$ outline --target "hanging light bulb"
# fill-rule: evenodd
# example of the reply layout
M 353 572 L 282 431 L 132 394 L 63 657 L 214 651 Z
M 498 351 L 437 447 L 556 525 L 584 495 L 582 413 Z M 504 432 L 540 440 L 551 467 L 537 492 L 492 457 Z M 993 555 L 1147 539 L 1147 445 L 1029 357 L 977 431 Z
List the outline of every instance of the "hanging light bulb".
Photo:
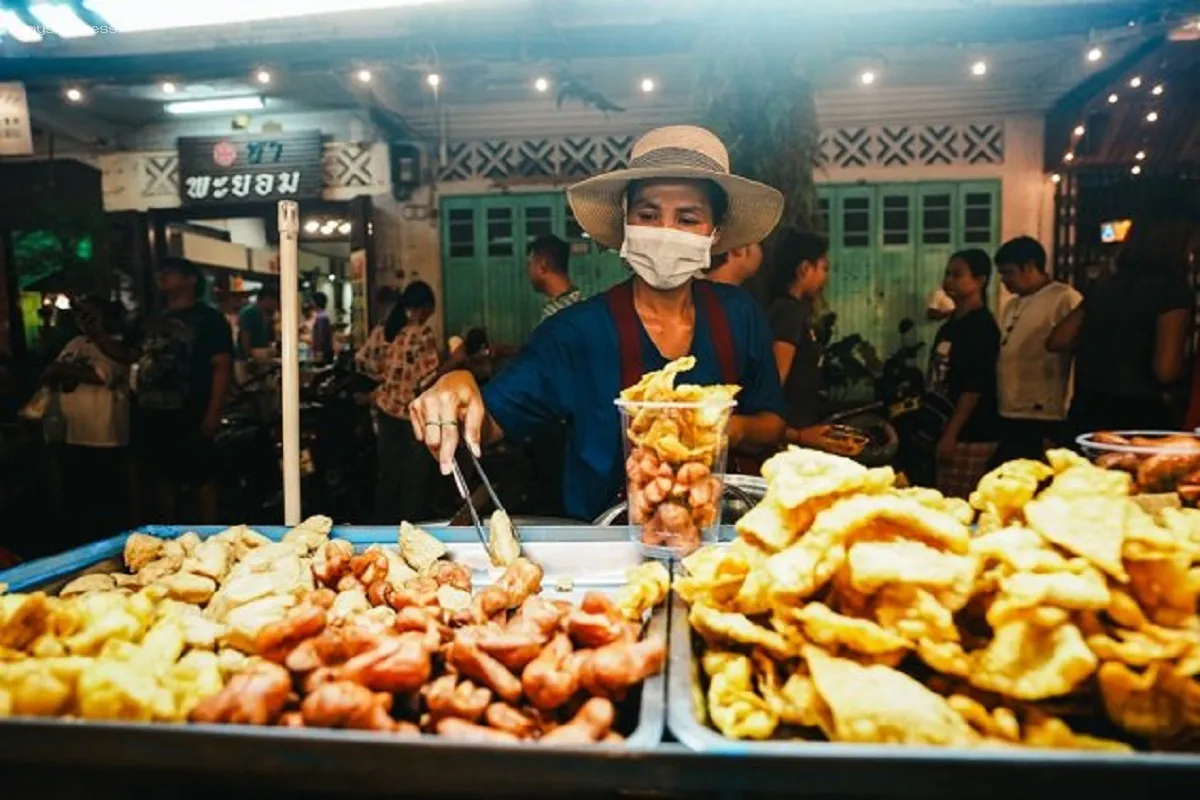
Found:
M 1073 134 L 1077 137 L 1082 137 L 1086 133 L 1086 129 L 1084 125 L 1077 125 L 1073 130 Z
M 1129 82 L 1129 86 L 1134 89 L 1139 88 L 1142 84 L 1142 78 L 1139 76 L 1134 76 Z
M 266 85 L 270 84 L 272 77 L 271 73 L 264 69 L 257 71 L 255 78 L 258 83 L 262 85 Z
M 437 89 L 440 85 L 440 75 L 436 73 L 430 73 L 426 78 L 427 84 L 432 88 Z
M 1155 96 L 1160 96 L 1164 93 L 1165 88 L 1163 84 L 1156 84 L 1151 91 L 1151 94 Z
M 1063 161 L 1069 163 L 1074 160 L 1075 156 L 1073 152 L 1067 152 L 1063 157 Z
M 656 87 L 655 81 L 651 78 L 643 78 L 641 82 L 641 90 L 645 93 L 650 93 L 654 91 Z
M 1057 173 L 1053 173 L 1050 177 L 1052 182 L 1055 184 L 1059 184 L 1062 180 L 1061 176 Z
M 971 74 L 978 77 L 983 76 L 987 73 L 988 68 L 986 62 L 980 60 L 971 65 Z
M 75 87 L 71 87 L 64 92 L 64 96 L 67 101 L 71 103 L 81 103 L 84 97 L 82 90 Z
M 308 220 L 305 224 L 304 228 L 306 233 L 312 234 L 316 233 L 319 229 L 320 225 L 318 221 L 314 220 Z
M 175 83 L 169 81 L 165 81 L 160 85 L 161 91 L 165 94 L 173 94 L 177 91 L 177 87 Z
M 1087 51 L 1086 57 L 1089 62 L 1098 62 L 1103 56 L 1103 52 L 1101 48 L 1097 47 L 1093 47 Z
M 1151 111 L 1145 117 L 1146 121 L 1152 123 L 1156 122 L 1159 118 L 1159 114 L 1155 111 Z
M 1134 165 L 1130 170 L 1133 175 L 1140 175 L 1142 171 L 1142 167 L 1139 165 Z
M 370 70 L 364 69 L 360 69 L 356 74 L 358 81 L 362 83 L 369 83 L 372 79 L 372 74 Z
M 544 77 L 538 77 L 535 81 L 534 86 L 536 91 L 541 92 L 545 92 L 549 89 L 550 83 L 548 79 Z
M 352 226 L 350 222 L 342 222 L 338 227 L 338 232 L 343 235 L 347 235 L 352 231 Z
M 875 81 L 877 76 L 875 72 L 868 70 L 860 74 L 860 82 L 865 86 L 871 86 Z
M 1113 93 L 1108 96 L 1108 104 L 1115 104 L 1119 101 L 1119 96 L 1115 93 Z
M 1139 161 L 1145 160 L 1146 156 L 1146 152 L 1143 150 L 1139 150 L 1135 155 L 1135 159 Z

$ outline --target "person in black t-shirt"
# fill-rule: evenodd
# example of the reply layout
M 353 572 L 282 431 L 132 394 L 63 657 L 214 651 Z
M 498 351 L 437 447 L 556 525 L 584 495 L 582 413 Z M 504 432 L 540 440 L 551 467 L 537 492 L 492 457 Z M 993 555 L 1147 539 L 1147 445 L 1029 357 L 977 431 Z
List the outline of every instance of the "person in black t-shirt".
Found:
M 955 253 L 948 262 L 943 287 L 956 305 L 952 317 L 939 328 L 930 357 L 929 387 L 932 393 L 942 396 L 953 409 L 936 445 L 936 487 L 948 497 L 967 497 L 986 472 L 988 462 L 997 447 L 999 418 L 997 408 L 996 370 L 1000 344 L 1000 330 L 984 300 L 992 268 L 990 257 L 983 250 L 971 249 Z
M 193 262 L 171 258 L 159 272 L 158 283 L 165 307 L 148 319 L 141 332 L 140 356 L 137 362 L 133 435 L 141 475 L 150 491 L 143 499 L 153 502 L 151 522 L 217 523 L 217 494 L 213 444 L 232 377 L 232 329 L 219 310 L 200 302 L 205 277 Z M 196 510 L 188 519 L 181 519 L 180 499 L 185 489 L 194 493 Z
M 1168 393 L 1185 377 L 1187 343 L 1192 325 L 1193 294 L 1185 277 L 1195 228 L 1187 219 L 1168 219 L 1147 223 L 1135 222 L 1128 241 L 1117 258 L 1117 272 L 1087 291 L 1082 304 L 1056 326 L 1046 346 L 1051 352 L 1075 352 L 1075 394 L 1067 421 L 1075 434 L 1114 429 L 1152 430 L 1180 428 L 1183 416 L 1168 400 Z
M 835 452 L 845 449 L 841 441 L 829 438 L 830 425 L 820 425 L 823 348 L 818 336 L 815 303 L 827 282 L 829 273 L 828 241 L 819 235 L 791 230 L 785 234 L 776 248 L 772 262 L 771 289 L 774 299 L 767 314 L 773 338 L 773 348 L 787 407 L 787 441 L 792 444 Z

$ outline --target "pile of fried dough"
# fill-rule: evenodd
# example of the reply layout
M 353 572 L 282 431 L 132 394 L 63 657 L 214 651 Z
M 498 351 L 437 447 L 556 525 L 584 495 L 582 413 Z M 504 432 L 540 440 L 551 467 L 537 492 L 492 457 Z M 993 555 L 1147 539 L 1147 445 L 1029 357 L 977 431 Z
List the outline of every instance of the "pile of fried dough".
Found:
M 714 728 L 737 739 L 806 738 L 839 742 L 1100 749 L 1192 749 L 1200 717 L 1200 618 L 1196 617 L 1200 572 L 1200 512 L 1188 509 L 1146 510 L 1131 494 L 1130 475 L 1097 467 L 1067 451 L 1051 451 L 1047 463 L 1011 461 L 983 478 L 969 504 L 923 489 L 898 489 L 891 469 L 869 469 L 837 456 L 794 448 L 771 459 L 762 470 L 769 486 L 764 500 L 740 521 L 733 544 L 700 550 L 682 562 L 687 575 L 675 581 L 676 591 L 690 604 L 689 623 L 698 637 L 697 705 Z
M 519 557 L 496 582 L 472 594 L 472 569 L 448 560 L 444 543 L 411 525 L 402 525 L 397 547 L 374 545 L 357 554 L 349 541 L 330 538 L 331 520 L 317 516 L 274 542 L 241 525 L 204 540 L 192 533 L 171 541 L 134 533 L 123 548 L 127 572 L 84 574 L 53 597 L 43 592 L 0 594 L 0 716 L 58 716 L 139 721 L 235 723 L 431 732 L 487 740 L 601 741 L 613 739 L 614 701 L 663 666 L 663 641 L 640 641 L 645 615 L 666 598 L 670 576 L 660 564 L 638 567 L 615 600 L 599 593 L 586 595 L 579 606 L 539 597 L 543 570 Z
M 471 571 L 459 563 L 442 561 L 398 591 L 383 587 L 367 591 L 372 607 L 360 614 L 339 617 L 329 613 L 334 601 L 331 588 L 352 579 L 375 586 L 372 576 L 388 569 L 379 553 L 353 554 L 337 540 L 328 543 L 325 564 L 314 572 L 323 587 L 308 595 L 282 621 L 263 630 L 256 645 L 261 658 L 193 710 L 192 721 L 356 729 L 402 734 L 435 733 L 448 738 L 487 743 L 529 741 L 561 743 L 617 742 L 615 703 L 664 665 L 665 641 L 641 638 L 643 616 L 666 597 L 670 575 L 656 562 L 636 569 L 616 602 L 603 593 L 587 593 L 580 605 L 540 597 L 543 569 L 521 557 L 493 584 L 471 594 Z

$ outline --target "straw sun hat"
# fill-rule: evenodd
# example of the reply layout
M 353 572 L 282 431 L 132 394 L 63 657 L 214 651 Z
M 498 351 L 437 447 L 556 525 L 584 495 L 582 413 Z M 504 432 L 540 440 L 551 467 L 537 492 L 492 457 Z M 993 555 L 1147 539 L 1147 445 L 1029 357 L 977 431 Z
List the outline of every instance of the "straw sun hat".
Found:
M 668 126 L 652 130 L 640 138 L 633 146 L 628 168 L 593 177 L 569 187 L 568 199 L 577 222 L 596 242 L 616 250 L 623 244 L 625 219 L 625 194 L 630 181 L 672 178 L 709 180 L 718 185 L 728 197 L 727 213 L 719 225 L 720 234 L 712 250 L 718 253 L 761 241 L 773 230 L 781 217 L 784 201 L 780 192 L 771 187 L 731 174 L 726 147 L 716 135 L 706 129 L 694 126 Z

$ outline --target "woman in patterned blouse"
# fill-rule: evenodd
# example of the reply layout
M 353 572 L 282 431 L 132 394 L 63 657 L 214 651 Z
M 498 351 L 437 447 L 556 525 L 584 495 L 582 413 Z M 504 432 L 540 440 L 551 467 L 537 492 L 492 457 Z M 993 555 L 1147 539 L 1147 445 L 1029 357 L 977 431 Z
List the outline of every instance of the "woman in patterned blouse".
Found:
M 439 352 L 436 336 L 429 323 L 435 307 L 435 295 L 427 283 L 416 281 L 409 285 L 383 325 L 375 328 L 357 359 L 364 372 L 380 384 L 372 395 L 378 418 L 378 477 L 376 486 L 375 515 L 377 523 L 394 525 L 402 521 L 421 521 L 425 512 L 428 487 L 435 468 L 421 444 L 415 440 L 409 420 L 408 406 L 437 377 L 439 365 Z

